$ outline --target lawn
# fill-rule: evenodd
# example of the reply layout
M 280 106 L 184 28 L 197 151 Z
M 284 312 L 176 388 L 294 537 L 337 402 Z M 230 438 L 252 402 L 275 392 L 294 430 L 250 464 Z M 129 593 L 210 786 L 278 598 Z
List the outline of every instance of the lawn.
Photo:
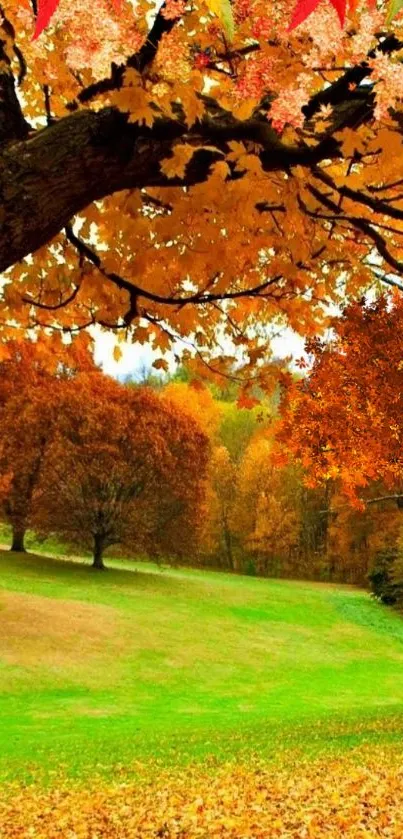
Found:
M 0 778 L 11 779 L 53 778 L 55 772 L 80 779 L 95 773 L 109 778 L 147 766 L 160 772 L 177 765 L 178 771 L 193 763 L 263 760 L 316 759 L 329 754 L 329 759 L 355 747 L 400 743 L 403 732 L 403 622 L 399 615 L 375 603 L 367 592 L 343 586 L 250 578 L 204 571 L 176 569 L 160 570 L 154 566 L 111 560 L 107 573 L 93 573 L 87 563 L 33 555 L 23 556 L 0 552 L 0 687 Z

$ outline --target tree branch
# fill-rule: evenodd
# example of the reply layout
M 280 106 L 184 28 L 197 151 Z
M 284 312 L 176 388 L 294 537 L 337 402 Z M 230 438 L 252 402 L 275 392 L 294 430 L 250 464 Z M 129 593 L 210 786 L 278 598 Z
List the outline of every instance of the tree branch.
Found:
M 70 243 L 78 250 L 79 254 L 92 263 L 100 272 L 106 278 L 120 289 L 128 292 L 131 302 L 131 308 L 124 319 L 124 325 L 128 326 L 137 314 L 137 302 L 139 298 L 163 305 L 183 307 L 187 305 L 204 305 L 220 301 L 254 297 L 265 297 L 267 290 L 280 281 L 282 275 L 277 275 L 249 289 L 243 289 L 238 291 L 217 293 L 201 291 L 194 294 L 165 296 L 151 292 L 127 280 L 115 273 L 106 270 L 98 253 L 90 246 L 76 235 L 69 224 L 66 228 L 66 235 Z M 41 308 L 53 308 L 42 304 Z M 29 303 L 35 303 L 30 298 Z

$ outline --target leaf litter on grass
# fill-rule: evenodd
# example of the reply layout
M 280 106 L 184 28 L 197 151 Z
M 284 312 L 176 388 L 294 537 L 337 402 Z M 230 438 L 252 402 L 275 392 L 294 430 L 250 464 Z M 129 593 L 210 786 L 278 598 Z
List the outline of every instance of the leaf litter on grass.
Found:
M 127 773 L 108 784 L 95 776 L 83 785 L 59 780 L 51 787 L 11 785 L 4 788 L 0 808 L 0 839 L 139 839 L 299 839 L 368 839 L 373 836 L 400 839 L 403 835 L 403 763 L 397 749 L 355 750 L 340 758 L 305 761 L 280 767 L 266 763 L 199 766 L 174 771 L 162 769 L 157 777 L 133 781 Z

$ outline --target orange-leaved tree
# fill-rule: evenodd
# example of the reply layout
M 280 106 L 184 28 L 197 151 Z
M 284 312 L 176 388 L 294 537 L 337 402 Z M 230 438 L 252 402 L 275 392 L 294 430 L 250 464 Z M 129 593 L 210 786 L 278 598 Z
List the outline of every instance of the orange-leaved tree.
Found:
M 211 391 L 204 385 L 196 381 L 189 384 L 184 382 L 176 382 L 174 381 L 167 384 L 162 391 L 163 398 L 169 400 L 177 409 L 179 413 L 187 415 L 193 419 L 210 439 L 214 438 L 217 434 L 222 414 L 222 408 L 219 402 L 213 398 Z
M 3 348 L 3 355 L 0 365 L 0 471 L 2 478 L 0 493 L 1 512 L 12 529 L 12 550 L 24 551 L 24 535 L 31 522 L 33 497 L 40 478 L 44 455 L 54 433 L 54 429 L 58 419 L 60 394 L 63 383 L 76 375 L 79 370 L 94 369 L 94 364 L 86 341 L 77 342 L 72 348 L 62 343 L 58 335 L 42 336 L 37 342 L 22 337 L 11 341 Z
M 182 341 L 195 366 L 205 362 L 212 373 L 230 371 L 237 360 L 239 379 L 267 387 L 270 329 L 281 321 L 309 336 L 326 323 L 326 306 L 339 300 L 340 288 L 352 299 L 374 282 L 374 271 L 385 283 L 400 284 L 389 272 L 402 272 L 403 201 L 401 187 L 403 66 L 401 62 L 403 19 L 401 13 L 389 24 L 386 9 L 350 2 L 344 29 L 337 20 L 344 2 L 307 4 L 315 12 L 305 21 L 300 9 L 290 30 L 294 10 L 286 0 L 236 0 L 229 2 L 165 0 L 154 15 L 147 0 L 123 0 L 118 11 L 106 0 L 86 4 L 62 0 L 47 29 L 35 40 L 37 4 L 28 0 L 3 0 L 0 45 L 0 271 L 7 271 L 0 306 L 0 319 L 5 337 L 16 325 L 79 331 L 92 324 L 124 331 L 162 351 Z M 45 10 L 56 5 L 40 3 L 40 30 Z
M 41 484 L 35 499 L 35 526 L 39 531 L 57 533 L 70 544 L 93 549 L 93 568 L 102 569 L 104 552 L 109 546 L 122 544 L 132 550 L 152 547 L 156 538 L 163 549 L 170 538 L 169 546 L 173 553 L 182 551 L 181 524 L 185 521 L 190 534 L 192 522 L 197 529 L 197 501 L 202 498 L 203 480 L 207 457 L 207 440 L 197 425 L 188 419 L 184 420 L 175 408 L 146 388 L 129 388 L 100 373 L 89 373 L 80 376 L 66 388 L 59 409 L 57 428 L 43 464 Z M 177 541 L 172 545 L 172 531 Z
M 301 462 L 307 473 L 307 482 L 313 486 L 328 481 L 336 483 L 352 503 L 359 507 L 366 503 L 374 503 L 374 497 L 366 495 L 366 487 L 372 484 L 382 484 L 384 488 L 377 496 L 391 495 L 402 505 L 403 477 L 402 432 L 403 398 L 403 300 L 399 293 L 392 298 L 383 297 L 373 303 L 363 301 L 349 306 L 341 317 L 334 320 L 334 337 L 330 342 L 312 341 L 308 346 L 312 359 L 312 368 L 306 377 L 285 391 L 283 421 L 279 436 L 282 443 Z

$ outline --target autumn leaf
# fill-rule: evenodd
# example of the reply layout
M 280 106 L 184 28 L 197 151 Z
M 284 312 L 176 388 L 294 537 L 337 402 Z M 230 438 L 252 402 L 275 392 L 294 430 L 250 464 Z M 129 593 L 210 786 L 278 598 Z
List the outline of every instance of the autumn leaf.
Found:
M 34 34 L 32 39 L 36 40 L 42 32 L 48 25 L 59 4 L 60 0 L 38 0 L 38 9 Z
M 318 7 L 320 0 L 298 0 L 297 4 L 295 8 L 288 28 L 290 31 L 294 29 L 310 16 L 314 10 Z M 345 16 L 347 0 L 330 0 L 331 5 L 336 9 L 341 24 L 343 27 Z
M 398 13 L 402 8 L 403 6 L 403 0 L 390 0 L 389 6 L 388 9 L 388 15 L 387 19 L 389 23 Z
M 172 157 L 162 161 L 160 165 L 161 171 L 170 179 L 177 177 L 182 178 L 185 176 L 186 167 L 192 158 L 197 149 L 198 148 L 185 143 L 176 145 Z
M 237 406 L 241 409 L 245 409 L 249 410 L 260 404 L 258 399 L 251 397 L 246 394 L 241 394 L 237 401 Z
M 168 362 L 161 358 L 159 358 L 154 361 L 152 365 L 155 369 L 160 370 L 167 372 L 169 368 Z
M 220 21 L 229 40 L 233 40 L 235 31 L 232 7 L 230 0 L 206 0 L 206 4 L 210 11 L 217 16 Z

